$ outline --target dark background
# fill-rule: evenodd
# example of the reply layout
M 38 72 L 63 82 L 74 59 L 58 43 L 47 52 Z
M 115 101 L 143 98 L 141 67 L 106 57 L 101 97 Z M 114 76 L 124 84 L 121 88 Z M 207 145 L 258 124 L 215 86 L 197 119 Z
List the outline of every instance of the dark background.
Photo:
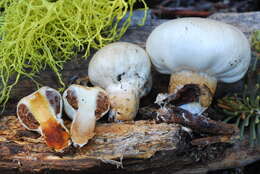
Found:
M 239 13 L 243 12 L 260 11 L 260 0 L 145 0 L 148 5 L 150 9 L 152 9 L 153 13 L 157 18 L 166 19 L 172 19 L 178 17 L 194 16 L 205 17 L 217 12 L 235 12 Z M 141 6 L 141 3 L 136 6 Z

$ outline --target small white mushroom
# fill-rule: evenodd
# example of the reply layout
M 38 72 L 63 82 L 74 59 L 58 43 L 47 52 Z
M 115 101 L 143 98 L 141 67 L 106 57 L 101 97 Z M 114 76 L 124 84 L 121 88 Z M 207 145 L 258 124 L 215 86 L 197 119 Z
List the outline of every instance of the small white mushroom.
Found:
M 251 56 L 250 49 L 250 45 L 244 34 L 234 26 L 213 20 L 200 18 L 180 18 L 162 24 L 155 28 L 150 35 L 146 43 L 146 49 L 154 66 L 160 73 L 167 74 L 171 74 L 171 77 L 169 87 L 169 93 L 175 93 L 186 85 L 189 84 L 195 84 L 199 86 L 200 92 L 199 102 L 195 102 L 182 105 L 181 107 L 188 110 L 193 113 L 199 113 L 204 111 L 211 103 L 212 97 L 216 91 L 217 80 L 228 83 L 236 82 L 242 78 L 247 71 L 250 61 Z
M 57 151 L 61 151 L 70 145 L 70 136 L 66 128 L 63 124 L 63 120 L 61 119 L 62 115 L 62 98 L 58 91 L 49 87 L 43 87 L 35 92 L 25 97 L 20 100 L 17 106 L 17 115 L 20 122 L 25 128 L 30 130 L 39 132 L 43 136 L 46 143 L 49 147 L 53 148 Z
M 70 130 L 71 134 L 71 138 L 73 142 L 74 146 L 78 146 L 81 147 L 87 144 L 88 140 L 92 138 L 95 134 L 94 131 L 96 123 L 95 121 L 99 119 L 107 113 L 110 107 L 109 99 L 107 93 L 102 89 L 98 87 L 88 87 L 77 85 L 72 85 L 67 89 L 66 89 L 63 95 L 64 105 L 65 111 L 68 116 L 73 120 Z
M 91 83 L 97 86 L 101 86 L 103 88 L 108 92 L 111 103 L 111 109 L 109 117 L 113 120 L 119 120 L 124 121 L 129 120 L 133 120 L 135 117 L 139 107 L 139 102 L 140 98 L 147 94 L 151 88 L 151 74 L 150 76 L 151 66 L 150 60 L 144 49 L 134 44 L 123 42 L 117 42 L 108 45 L 99 50 L 93 57 L 90 62 L 88 69 L 88 73 Z

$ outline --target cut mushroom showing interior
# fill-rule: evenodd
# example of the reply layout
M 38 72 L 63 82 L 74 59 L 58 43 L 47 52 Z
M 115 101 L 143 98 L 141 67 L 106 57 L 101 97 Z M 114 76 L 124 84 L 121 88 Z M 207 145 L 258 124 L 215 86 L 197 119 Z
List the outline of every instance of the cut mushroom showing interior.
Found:
M 89 78 L 92 84 L 104 88 L 108 92 L 111 104 L 111 110 L 109 114 L 110 120 L 118 121 L 122 121 L 133 120 L 135 117 L 139 107 L 139 102 L 140 98 L 147 94 L 151 90 L 152 81 L 150 72 L 151 70 L 151 64 L 150 59 L 145 50 L 137 45 L 125 42 L 116 42 L 106 46 L 101 49 L 95 54 L 91 60 L 88 68 L 88 72 Z
M 17 115 L 20 122 L 26 129 L 39 132 L 43 136 L 46 143 L 49 147 L 53 148 L 57 151 L 61 151 L 70 145 L 70 136 L 68 131 L 63 124 L 62 115 L 62 98 L 58 91 L 49 87 L 43 87 L 31 94 L 25 97 L 20 100 L 17 106 Z
M 199 97 L 194 97 L 194 101 L 178 106 L 189 111 L 194 114 L 203 112 L 211 103 L 214 94 L 216 89 L 217 80 L 228 83 L 236 82 L 242 78 L 247 71 L 251 58 L 250 45 L 245 35 L 238 29 L 234 26 L 210 19 L 196 18 L 180 18 L 162 24 L 155 28 L 149 36 L 146 43 L 146 49 L 151 59 L 152 63 L 159 72 L 165 74 L 171 74 L 171 77 L 169 87 L 169 93 L 177 93 L 177 91 L 188 85 L 197 85 L 199 88 Z M 165 97 L 160 96 L 157 100 L 158 104 Z
M 96 120 L 100 119 L 103 116 L 108 112 L 110 108 L 110 104 L 108 95 L 107 95 L 106 91 L 98 87 L 87 87 L 79 85 L 72 85 L 67 89 L 66 89 L 63 95 L 64 104 L 64 108 L 67 115 L 73 120 L 70 128 L 71 136 L 74 146 L 82 147 L 95 135 L 94 131 L 96 123 Z

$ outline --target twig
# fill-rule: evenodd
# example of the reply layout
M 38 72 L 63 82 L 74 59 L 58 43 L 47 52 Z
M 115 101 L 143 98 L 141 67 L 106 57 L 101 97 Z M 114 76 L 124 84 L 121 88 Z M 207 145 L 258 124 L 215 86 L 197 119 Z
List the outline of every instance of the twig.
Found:
M 202 17 L 206 17 L 210 16 L 213 12 L 209 11 L 200 11 L 194 10 L 190 8 L 172 8 L 159 6 L 161 7 L 157 9 L 154 9 L 152 10 L 155 15 L 165 15 L 173 17 L 178 16 L 193 16 Z
M 147 119 L 150 115 L 150 119 L 155 119 L 157 123 L 163 123 L 161 122 L 172 123 L 176 123 L 181 124 L 190 128 L 194 131 L 200 133 L 208 133 L 216 135 L 233 135 L 238 134 L 239 130 L 235 125 L 209 119 L 209 118 L 202 115 L 194 115 L 187 111 L 177 107 L 175 107 L 171 105 L 167 105 L 163 107 L 158 109 L 151 108 L 150 110 L 148 107 L 139 109 L 140 114 L 145 116 Z
M 223 136 L 218 136 L 206 137 L 195 139 L 191 141 L 191 144 L 197 146 L 204 146 L 216 143 L 229 143 L 233 142 L 236 137 L 235 136 L 225 135 L 221 135 Z

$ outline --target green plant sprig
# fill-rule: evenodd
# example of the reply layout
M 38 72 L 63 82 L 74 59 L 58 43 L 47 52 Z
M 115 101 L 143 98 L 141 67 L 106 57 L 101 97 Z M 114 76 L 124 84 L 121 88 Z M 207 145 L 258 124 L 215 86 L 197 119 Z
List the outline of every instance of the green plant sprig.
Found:
M 0 76 L 1 80 L 0 89 L 0 103 L 3 107 L 8 100 L 12 89 L 19 81 L 21 77 L 26 76 L 34 81 L 36 75 L 47 67 L 50 67 L 57 76 L 59 80 L 60 84 L 64 85 L 60 72 L 63 68 L 63 64 L 72 58 L 76 54 L 75 49 L 80 50 L 86 49 L 85 58 L 89 55 L 91 48 L 98 49 L 109 43 L 119 39 L 126 31 L 130 24 L 134 4 L 138 1 L 143 2 L 146 10 L 145 0 L 100 0 L 96 1 L 84 0 L 59 0 L 52 2 L 45 0 L 1 0 L 0 5 L 5 10 L 0 19 L 0 35 L 2 39 L 0 41 Z M 123 18 L 128 13 L 129 11 L 129 17 L 121 23 Z
M 255 30 L 257 31 L 253 32 L 251 39 L 252 50 L 255 52 L 256 56 L 256 57 L 259 61 L 260 57 L 260 30 Z
M 232 96 L 228 96 L 218 101 L 218 105 L 227 116 L 224 121 L 225 122 L 235 122 L 235 123 L 240 129 L 240 135 L 241 141 L 244 137 L 245 129 L 248 128 L 250 129 L 250 143 L 251 145 L 255 144 L 256 140 L 260 145 L 260 112 L 259 103 L 260 99 L 259 90 L 259 85 L 257 85 L 258 91 L 258 95 L 255 97 L 248 97 L 248 96 L 244 98 L 238 95 Z
M 260 73 L 257 69 L 253 69 L 253 70 L 248 72 L 247 76 L 245 79 L 245 85 L 242 93 L 224 97 L 223 99 L 218 100 L 218 105 L 222 110 L 222 111 L 226 116 L 224 122 L 228 122 L 235 123 L 240 129 L 240 137 L 241 141 L 244 138 L 245 130 L 249 128 L 249 142 L 251 146 L 258 144 L 260 145 Z
M 249 142 L 251 146 L 260 145 L 260 71 L 259 67 L 260 51 L 260 29 L 252 33 L 251 40 L 251 47 L 255 56 L 255 60 L 246 75 L 244 79 L 244 88 L 242 93 L 237 94 L 225 97 L 219 100 L 218 101 L 218 105 L 221 109 L 221 110 L 226 116 L 223 122 L 228 122 L 235 123 L 240 129 L 240 139 L 243 139 L 246 129 L 249 129 Z

